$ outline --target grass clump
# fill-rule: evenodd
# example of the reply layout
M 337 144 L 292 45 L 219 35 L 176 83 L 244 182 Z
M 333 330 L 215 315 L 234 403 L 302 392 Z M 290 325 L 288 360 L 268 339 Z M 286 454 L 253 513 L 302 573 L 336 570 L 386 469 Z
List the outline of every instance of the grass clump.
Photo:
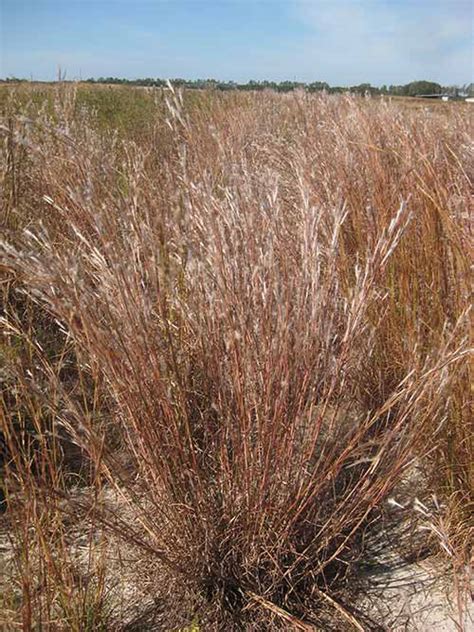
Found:
M 69 495 L 65 476 L 71 464 L 52 459 L 48 441 L 34 449 L 45 473 L 33 474 L 11 408 L 7 406 L 2 430 L 7 439 L 6 471 L 29 484 L 21 510 L 26 513 L 37 495 L 66 500 L 53 521 L 94 515 L 93 524 L 139 549 L 161 567 L 162 579 L 154 591 L 167 605 L 169 629 L 181 626 L 176 598 L 196 610 L 201 629 L 377 629 L 369 611 L 359 607 L 388 548 L 421 556 L 437 547 L 430 535 L 408 541 L 410 510 L 388 512 L 386 503 L 396 495 L 428 497 L 434 489 L 445 499 L 450 560 L 458 578 L 470 550 L 466 511 L 472 501 L 472 438 L 469 418 L 467 204 L 472 156 L 466 133 L 467 111 L 404 111 L 398 104 L 344 97 L 259 94 L 202 96 L 200 105 L 171 89 L 159 95 L 167 109 L 158 123 L 161 136 L 122 132 L 120 137 L 104 133 L 89 109 L 77 109 L 77 93 L 56 94 L 54 117 L 44 109 L 29 123 L 15 117 L 5 128 L 4 182 L 13 188 L 12 163 L 19 144 L 29 148 L 22 178 L 29 184 L 9 202 L 8 236 L 4 244 L 4 267 L 16 290 L 26 294 L 71 349 L 72 371 L 63 371 L 65 356 L 43 346 L 36 351 L 44 360 L 37 391 L 43 405 L 35 415 L 35 438 L 54 438 L 61 427 L 88 461 L 87 495 Z M 27 388 L 17 389 L 35 364 L 32 357 L 20 367 L 15 385 L 21 407 L 28 403 Z M 120 112 L 113 91 L 93 95 L 110 101 L 103 113 L 115 125 Z M 57 585 L 71 588 L 67 598 L 81 590 L 49 566 L 45 572 Z M 104 487 L 123 499 L 120 511 L 98 492 Z M 18 310 L 12 298 L 5 319 L 11 329 Z M 41 519 L 31 523 L 35 539 L 42 533 Z M 28 545 L 16 536 L 18 560 Z M 33 346 L 41 330 L 30 326 Z M 16 332 L 25 332 L 24 318 L 19 317 Z M 102 604 L 106 582 L 93 603 Z M 37 548 L 40 564 L 47 559 L 43 548 Z

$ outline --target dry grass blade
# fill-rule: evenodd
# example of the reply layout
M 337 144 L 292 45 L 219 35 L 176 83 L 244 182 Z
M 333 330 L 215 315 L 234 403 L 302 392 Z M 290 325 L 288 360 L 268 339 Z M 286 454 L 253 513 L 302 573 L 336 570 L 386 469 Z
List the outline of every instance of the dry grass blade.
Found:
M 262 597 L 251 592 L 248 592 L 248 597 L 254 602 L 262 606 L 270 612 L 276 615 L 291 625 L 296 630 L 301 630 L 305 632 L 314 632 L 318 629 L 302 621 L 276 605 Z

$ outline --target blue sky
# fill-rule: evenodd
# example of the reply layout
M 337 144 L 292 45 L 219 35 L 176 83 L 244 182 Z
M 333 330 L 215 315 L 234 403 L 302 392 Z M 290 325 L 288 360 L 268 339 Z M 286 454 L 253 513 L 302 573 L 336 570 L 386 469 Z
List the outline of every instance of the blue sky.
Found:
M 444 84 L 474 81 L 473 56 L 474 0 L 0 0 L 0 77 L 17 76 L 46 80 L 54 78 L 60 65 L 70 79 L 93 76 L 214 78 L 241 81 L 252 79 L 326 81 L 333 85 L 350 85 L 368 81 L 375 85 L 403 83 L 422 78 L 438 81 Z

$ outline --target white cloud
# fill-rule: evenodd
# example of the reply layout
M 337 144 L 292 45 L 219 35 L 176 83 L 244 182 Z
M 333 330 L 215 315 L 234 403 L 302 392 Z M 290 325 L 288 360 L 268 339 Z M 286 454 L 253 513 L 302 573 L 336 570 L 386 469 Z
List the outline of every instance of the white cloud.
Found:
M 422 2 L 371 0 L 345 0 L 319 1 L 299 0 L 295 5 L 296 15 L 304 25 L 308 33 L 302 44 L 307 63 L 312 61 L 328 77 L 345 84 L 366 81 L 374 83 L 404 83 L 412 79 L 425 78 L 451 83 L 470 81 L 473 73 L 472 60 L 473 11 L 471 2 L 462 0 Z

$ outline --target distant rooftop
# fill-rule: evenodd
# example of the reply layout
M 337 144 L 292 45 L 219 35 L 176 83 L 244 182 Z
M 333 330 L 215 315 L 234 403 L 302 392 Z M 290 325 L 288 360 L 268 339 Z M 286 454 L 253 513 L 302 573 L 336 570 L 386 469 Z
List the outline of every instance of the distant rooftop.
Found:
M 444 94 L 440 93 L 441 94 L 417 94 L 416 97 L 419 98 L 451 98 L 455 95 L 448 94 Z

